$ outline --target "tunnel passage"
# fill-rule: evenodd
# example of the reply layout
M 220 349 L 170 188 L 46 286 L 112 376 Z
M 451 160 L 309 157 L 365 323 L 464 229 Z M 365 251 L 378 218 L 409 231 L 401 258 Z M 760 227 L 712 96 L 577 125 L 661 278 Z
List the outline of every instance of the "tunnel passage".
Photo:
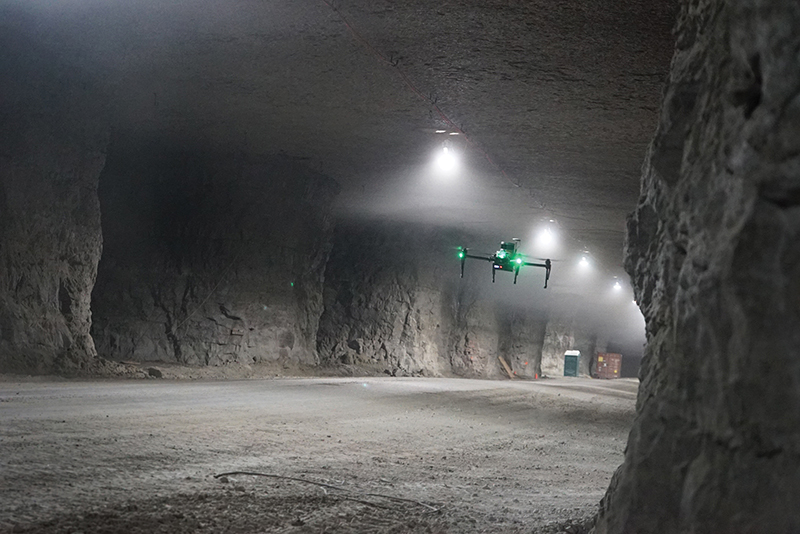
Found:
M 649 343 L 644 363 L 637 420 L 630 435 L 625 464 L 617 473 L 602 506 L 596 532 L 793 532 L 800 528 L 795 504 L 800 500 L 800 368 L 798 329 L 798 154 L 800 148 L 797 52 L 800 18 L 796 2 L 686 0 L 678 27 L 677 47 L 661 122 L 646 165 L 641 199 L 629 229 L 627 266 L 648 321 Z M 101 261 L 101 230 L 96 190 L 111 127 L 101 108 L 110 100 L 93 86 L 91 76 L 39 46 L 35 39 L 13 34 L 17 19 L 1 18 L 3 71 L 21 74 L 3 77 L 2 165 L 0 175 L 0 370 L 45 373 L 97 368 L 98 359 L 90 333 L 89 297 L 100 260 L 94 313 L 96 341 L 105 355 L 215 364 L 250 356 L 245 337 L 264 311 L 254 308 L 253 290 L 275 297 L 282 327 L 291 319 L 295 327 L 274 329 L 264 322 L 265 338 L 253 342 L 276 357 L 310 361 L 313 348 L 325 347 L 324 357 L 352 361 L 371 357 L 362 335 L 326 333 L 315 341 L 314 317 L 323 314 L 322 325 L 355 325 L 352 291 L 332 300 L 345 311 L 325 307 L 319 276 L 324 260 L 316 261 L 313 278 L 293 286 L 272 255 L 268 262 L 260 249 L 233 265 L 247 239 L 235 231 L 244 219 L 258 226 L 260 214 L 238 208 L 254 197 L 285 210 L 267 190 L 226 190 L 224 178 L 214 182 L 197 206 L 229 223 L 233 233 L 224 232 L 180 201 L 202 190 L 203 180 L 181 184 L 181 176 L 244 176 L 263 163 L 226 155 L 155 151 L 138 162 L 111 147 L 107 172 L 142 186 L 129 192 L 133 198 L 155 190 L 156 198 L 107 210 L 107 254 Z M 488 310 L 473 315 L 454 313 L 454 324 L 475 325 L 457 337 L 461 370 L 468 372 L 473 349 L 500 350 L 496 332 L 508 332 Z M 546 118 L 561 128 L 567 116 L 590 142 L 582 100 L 561 116 L 550 106 Z M 136 210 L 170 208 L 182 224 L 157 226 L 157 217 L 138 222 Z M 605 116 L 603 106 L 620 87 L 615 73 L 594 114 Z M 390 358 L 388 368 L 417 372 L 419 363 Z M 577 146 L 550 156 L 552 161 L 582 153 Z M 525 134 L 512 147 L 537 152 Z M 607 167 L 608 200 L 619 190 Z M 177 179 L 159 190 L 156 178 L 163 175 Z M 269 264 L 267 282 L 252 276 L 264 266 Z M 509 117 L 486 105 L 486 117 Z M 113 187 L 100 195 L 114 205 Z M 287 233 L 297 238 L 306 234 L 292 226 Z M 597 90 L 585 82 L 582 96 Z M 205 298 L 219 289 L 224 299 Z M 554 172 L 550 183 L 567 182 Z

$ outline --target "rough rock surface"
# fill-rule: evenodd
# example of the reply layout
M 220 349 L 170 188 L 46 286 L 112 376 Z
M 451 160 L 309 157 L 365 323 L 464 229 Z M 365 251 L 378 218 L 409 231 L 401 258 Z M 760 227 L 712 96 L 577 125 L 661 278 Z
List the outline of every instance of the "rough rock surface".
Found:
M 262 159 L 221 154 L 173 151 L 143 147 L 137 151 L 109 152 L 109 163 L 101 178 L 100 192 L 106 245 L 93 298 L 95 321 L 93 332 L 100 355 L 116 360 L 157 360 L 195 365 L 220 365 L 228 363 L 280 362 L 295 364 L 315 364 L 315 338 L 322 307 L 322 278 L 330 247 L 332 201 L 338 188 L 334 182 L 285 157 Z
M 544 374 L 548 376 L 563 376 L 564 372 L 564 355 L 567 350 L 571 350 L 575 344 L 575 338 L 574 334 L 575 324 L 575 317 L 553 317 L 546 323 L 542 349 L 541 369 Z
M 659 127 L 645 167 L 640 203 L 629 224 L 626 263 L 647 321 L 648 344 L 642 369 L 636 421 L 629 438 L 625 461 L 616 474 L 601 507 L 596 533 L 683 532 L 787 533 L 800 531 L 800 314 L 800 68 L 800 6 L 797 2 L 694 0 L 685 3 L 678 23 L 677 46 Z
M 548 321 L 545 313 L 529 309 L 522 309 L 506 308 L 499 311 L 500 338 L 498 351 L 504 358 L 515 373 L 521 377 L 532 378 L 542 376 L 542 366 Z
M 96 89 L 78 69 L 62 62 L 20 32 L 21 22 L 10 14 L 0 18 L 0 73 L 15 72 L 14 76 L 0 76 L 0 279 L 0 372 L 55 372 L 70 373 L 87 369 L 99 363 L 90 334 L 90 296 L 102 247 L 97 189 L 99 175 L 104 164 L 105 139 Z
M 440 261 L 443 256 L 430 251 L 446 249 L 446 240 L 437 238 L 431 231 L 411 226 L 390 229 L 384 224 L 345 224 L 336 228 L 333 248 L 325 275 L 324 309 L 317 340 L 318 351 L 323 362 L 333 364 L 375 365 L 394 375 L 440 374 L 445 370 L 440 355 L 445 354 L 451 314 L 448 296 L 443 289 L 447 262 Z
M 336 229 L 333 248 L 325 276 L 324 312 L 320 321 L 317 346 L 321 361 L 327 364 L 345 364 L 372 367 L 392 375 L 453 375 L 471 377 L 498 377 L 506 375 L 497 357 L 502 356 L 517 375 L 533 377 L 542 373 L 541 362 L 544 349 L 553 354 L 559 350 L 563 375 L 563 350 L 573 348 L 572 322 L 565 329 L 560 321 L 551 322 L 541 309 L 517 305 L 501 297 L 503 289 L 519 294 L 505 285 L 487 285 L 486 270 L 473 264 L 466 271 L 462 280 L 452 243 L 465 242 L 463 235 L 409 224 L 362 222 L 341 223 Z

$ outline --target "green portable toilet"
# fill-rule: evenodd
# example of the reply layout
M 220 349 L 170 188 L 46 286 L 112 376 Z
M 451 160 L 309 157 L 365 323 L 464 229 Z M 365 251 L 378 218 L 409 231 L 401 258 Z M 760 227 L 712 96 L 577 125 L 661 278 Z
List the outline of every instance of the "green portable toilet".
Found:
M 577 377 L 580 357 L 580 351 L 576 350 L 570 350 L 565 352 L 564 361 L 564 376 Z

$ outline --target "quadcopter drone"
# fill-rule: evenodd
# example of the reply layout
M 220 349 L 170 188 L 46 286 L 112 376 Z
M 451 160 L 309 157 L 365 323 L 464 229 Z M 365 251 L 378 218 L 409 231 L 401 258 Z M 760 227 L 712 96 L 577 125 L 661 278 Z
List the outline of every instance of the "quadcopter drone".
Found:
M 526 261 L 524 255 L 518 251 L 520 241 L 517 237 L 510 242 L 501 242 L 500 246 L 500 250 L 491 255 L 479 255 L 469 254 L 468 249 L 464 247 L 459 247 L 458 257 L 461 259 L 461 277 L 463 278 L 466 259 L 469 258 L 483 260 L 492 262 L 492 282 L 495 283 L 495 276 L 497 271 L 513 271 L 514 275 L 514 284 L 516 284 L 519 273 L 522 266 L 529 266 L 542 267 L 546 269 L 544 288 L 547 288 L 551 270 L 551 260 L 547 259 L 542 263 L 535 263 Z

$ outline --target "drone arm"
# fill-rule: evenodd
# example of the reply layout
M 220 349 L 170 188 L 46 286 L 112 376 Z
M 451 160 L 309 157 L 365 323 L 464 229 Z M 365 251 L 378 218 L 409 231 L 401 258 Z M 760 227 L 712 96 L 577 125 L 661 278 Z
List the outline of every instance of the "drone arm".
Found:
M 494 260 L 490 257 L 465 254 L 465 258 L 469 258 L 483 260 L 488 261 L 492 261 Z
M 464 275 L 464 268 L 467 257 L 468 258 L 483 260 L 488 261 L 492 261 L 492 257 L 481 256 L 470 254 L 468 253 L 468 249 L 465 247 L 461 247 L 459 252 L 461 272 L 461 279 Z
M 546 259 L 544 263 L 538 263 L 526 262 L 523 264 L 529 266 L 542 267 L 546 269 L 545 283 L 544 288 L 546 288 L 549 281 L 551 271 L 552 263 L 550 259 Z

